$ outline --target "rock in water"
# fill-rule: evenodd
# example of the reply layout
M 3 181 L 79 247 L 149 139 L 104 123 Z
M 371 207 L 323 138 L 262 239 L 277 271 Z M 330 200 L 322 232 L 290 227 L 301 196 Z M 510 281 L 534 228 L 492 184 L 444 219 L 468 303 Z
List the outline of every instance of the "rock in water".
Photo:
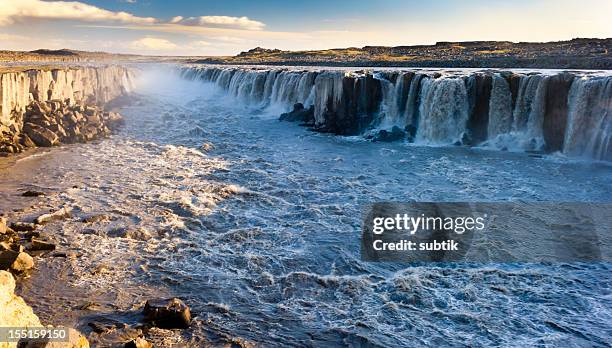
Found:
M 384 130 L 380 130 L 374 137 L 372 141 L 377 142 L 391 142 L 405 139 L 406 133 L 397 126 L 394 126 L 391 131 L 391 132 Z
M 175 329 L 173 328 L 183 329 L 189 327 L 191 320 L 191 315 L 189 307 L 181 300 L 177 298 L 170 298 L 172 299 L 152 300 L 148 300 L 145 305 L 143 312 L 146 320 L 150 322 L 155 326 L 167 329 Z
M 40 191 L 35 191 L 29 190 L 22 193 L 21 196 L 26 197 L 41 197 L 45 196 L 45 193 Z
M 151 239 L 152 237 L 151 233 L 147 230 L 143 228 L 137 228 L 120 227 L 109 230 L 106 234 L 110 237 L 119 238 L 127 238 L 135 240 L 141 240 L 143 241 Z
M 152 348 L 152 344 L 147 341 L 143 338 L 139 337 L 125 343 L 124 348 Z
M 310 122 L 314 120 L 314 107 L 310 107 L 309 109 L 305 109 L 302 103 L 295 103 L 293 109 L 291 112 L 281 114 L 279 119 L 282 121 L 288 121 L 293 122 L 297 121 L 306 123 Z
M 56 245 L 52 243 L 35 238 L 32 238 L 32 239 L 28 247 L 28 250 L 35 251 L 51 251 L 56 249 Z
M 67 208 L 63 208 L 59 210 L 52 213 L 46 214 L 44 214 L 36 218 L 35 221 L 36 224 L 43 224 L 45 223 L 70 217 L 71 213 L 71 209 Z
M 32 258 L 28 253 L 11 250 L 5 250 L 0 253 L 0 269 L 5 270 L 9 269 L 15 272 L 24 272 L 30 269 L 34 266 L 34 262 Z
M 34 231 L 37 227 L 37 225 L 32 223 L 20 222 L 16 222 L 11 224 L 11 228 L 16 231 L 21 232 L 29 232 Z

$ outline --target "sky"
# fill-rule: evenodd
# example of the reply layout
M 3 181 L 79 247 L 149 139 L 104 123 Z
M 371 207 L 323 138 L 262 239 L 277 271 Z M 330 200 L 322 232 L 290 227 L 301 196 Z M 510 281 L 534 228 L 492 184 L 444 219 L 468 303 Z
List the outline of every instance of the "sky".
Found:
M 0 0 L 0 50 L 31 50 L 41 48 L 55 49 L 66 48 L 82 50 L 159 55 L 232 55 L 256 47 L 298 50 L 355 47 L 370 45 L 395 46 L 399 45 L 432 44 L 439 41 L 505 40 L 510 41 L 555 41 L 581 37 L 612 38 L 612 0 L 333 0 L 285 1 L 273 0 L 212 0 L 90 0 L 74 1 Z

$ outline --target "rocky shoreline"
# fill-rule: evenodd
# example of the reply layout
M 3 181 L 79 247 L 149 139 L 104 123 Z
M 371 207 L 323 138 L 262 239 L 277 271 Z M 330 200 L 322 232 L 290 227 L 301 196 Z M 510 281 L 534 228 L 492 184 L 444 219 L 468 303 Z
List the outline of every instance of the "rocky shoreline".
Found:
M 0 298 L 0 326 L 41 327 L 48 323 L 61 324 L 78 328 L 79 332 L 71 328 L 71 342 L 34 342 L 35 347 L 75 347 L 103 346 L 147 348 L 152 346 L 158 336 L 167 336 L 169 332 L 187 332 L 192 320 L 190 308 L 180 299 L 160 294 L 154 295 L 134 309 L 123 322 L 120 310 L 116 314 L 117 320 L 104 319 L 108 314 L 95 303 L 98 299 L 82 296 L 92 303 L 82 303 L 73 309 L 86 313 L 84 321 L 56 320 L 46 317 L 45 310 L 37 311 L 47 305 L 56 306 L 59 313 L 70 309 L 61 309 L 63 300 L 55 296 L 43 298 L 20 292 L 32 277 L 40 278 L 43 271 L 49 282 L 80 281 L 72 275 L 63 280 L 49 265 L 65 263 L 64 269 L 70 269 L 73 262 L 83 256 L 74 245 L 55 234 L 59 225 L 69 224 L 84 234 L 88 234 L 97 223 L 115 219 L 109 215 L 88 213 L 70 203 L 51 199 L 62 194 L 61 189 L 55 193 L 35 185 L 32 189 L 23 190 L 17 193 L 31 207 L 11 205 L 9 210 L 0 213 L 0 286 L 6 298 Z M 101 68 L 93 74 L 77 70 L 30 71 L 0 75 L 0 157 L 28 158 L 18 154 L 39 147 L 50 147 L 65 144 L 82 143 L 108 136 L 125 122 L 119 113 L 110 110 L 130 98 L 128 94 L 131 88 L 131 72 L 119 67 Z M 151 238 L 146 231 L 124 227 L 113 230 L 114 236 L 124 238 Z M 14 342 L 0 347 L 32 346 Z M 91 269 L 92 274 L 107 272 L 101 264 L 100 269 Z M 15 291 L 30 301 L 30 306 Z M 41 319 L 35 313 L 42 314 Z
M 36 328 L 49 326 L 43 325 L 31 307 L 27 305 L 23 299 L 15 294 L 16 280 L 29 274 L 34 267 L 34 258 L 30 255 L 45 256 L 66 256 L 60 252 L 54 252 L 57 246 L 50 242 L 36 230 L 38 225 L 66 215 L 66 211 L 62 211 L 58 214 L 49 214 L 38 218 L 35 223 L 15 222 L 7 226 L 7 219 L 0 216 L 0 327 Z M 0 348 L 19 347 L 42 347 L 51 348 L 55 347 L 74 348 L 88 348 L 89 344 L 86 338 L 80 333 L 72 328 L 68 328 L 68 342 L 50 342 L 38 340 L 29 341 L 22 339 L 17 342 L 0 342 Z
M 60 100 L 54 100 L 43 102 L 34 101 L 27 106 L 23 121 L 23 125 L 19 124 L 15 127 L 3 127 L 0 145 L 0 156 L 12 153 L 19 153 L 29 148 L 42 147 L 49 147 L 64 144 L 90 141 L 102 137 L 107 136 L 123 122 L 122 116 L 116 112 L 103 111 L 97 106 L 86 106 L 82 104 L 73 104 L 69 99 L 64 101 Z
M 0 217 L 0 327 L 42 327 L 48 325 L 43 324 L 34 311 L 23 299 L 15 294 L 16 283 L 32 276 L 34 272 L 40 271 L 37 266 L 53 260 L 64 260 L 68 263 L 82 256 L 78 252 L 69 251 L 73 247 L 56 241 L 56 237 L 49 234 L 51 224 L 71 221 L 85 229 L 83 233 L 87 232 L 87 226 L 109 218 L 107 215 L 84 214 L 78 210 L 74 211 L 68 205 L 47 213 L 36 213 L 35 217 L 26 218 L 34 213 L 28 209 L 17 209 L 18 214 L 10 214 L 12 222 L 5 217 Z M 81 332 L 70 328 L 71 340 L 60 345 L 50 342 L 40 345 L 40 340 L 22 347 L 43 347 L 47 348 L 60 347 L 84 348 L 90 346 L 85 335 L 89 336 L 93 346 L 101 346 L 147 348 L 153 346 L 146 337 L 165 335 L 165 330 L 174 331 L 182 331 L 190 327 L 192 320 L 191 310 L 181 299 L 161 297 L 148 300 L 130 315 L 137 319 L 126 322 L 104 319 L 104 315 L 94 316 L 86 321 L 86 326 L 80 328 Z M 21 196 L 40 201 L 47 197 L 47 193 L 36 191 L 24 191 Z M 96 314 L 98 305 L 94 302 L 80 305 L 80 309 Z M 24 342 L 0 345 L 0 348 L 9 347 L 21 347 Z M 124 228 L 125 238 L 132 238 L 135 232 Z M 105 269 L 95 269 L 93 273 L 104 273 Z M 62 280 L 52 278 L 53 282 Z

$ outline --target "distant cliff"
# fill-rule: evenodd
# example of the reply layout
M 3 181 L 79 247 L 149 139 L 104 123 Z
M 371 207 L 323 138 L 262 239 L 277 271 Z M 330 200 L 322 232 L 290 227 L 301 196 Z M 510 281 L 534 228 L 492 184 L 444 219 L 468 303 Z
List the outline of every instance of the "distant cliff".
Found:
M 439 42 L 434 45 L 396 46 L 397 47 L 372 46 L 306 51 L 284 51 L 273 49 L 255 48 L 232 57 L 211 57 L 193 61 L 198 63 L 241 64 L 302 65 L 393 67 L 426 67 L 523 68 L 580 69 L 612 69 L 612 38 L 606 39 L 575 39 L 566 41 L 539 43 L 522 42 L 516 43 L 504 41 Z

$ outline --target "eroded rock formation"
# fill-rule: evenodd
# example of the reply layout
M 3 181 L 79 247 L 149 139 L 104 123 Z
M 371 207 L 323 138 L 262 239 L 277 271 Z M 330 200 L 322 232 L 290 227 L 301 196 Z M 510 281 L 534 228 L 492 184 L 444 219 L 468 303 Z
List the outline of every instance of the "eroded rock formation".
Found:
M 103 67 L 87 67 L 44 70 L 30 70 L 18 72 L 8 72 L 0 74 L 0 152 L 20 152 L 24 147 L 41 146 L 52 146 L 61 143 L 86 141 L 109 133 L 110 129 L 118 123 L 120 117 L 116 114 L 102 111 L 101 107 L 110 101 L 132 90 L 132 73 L 128 69 L 118 66 L 107 66 Z

